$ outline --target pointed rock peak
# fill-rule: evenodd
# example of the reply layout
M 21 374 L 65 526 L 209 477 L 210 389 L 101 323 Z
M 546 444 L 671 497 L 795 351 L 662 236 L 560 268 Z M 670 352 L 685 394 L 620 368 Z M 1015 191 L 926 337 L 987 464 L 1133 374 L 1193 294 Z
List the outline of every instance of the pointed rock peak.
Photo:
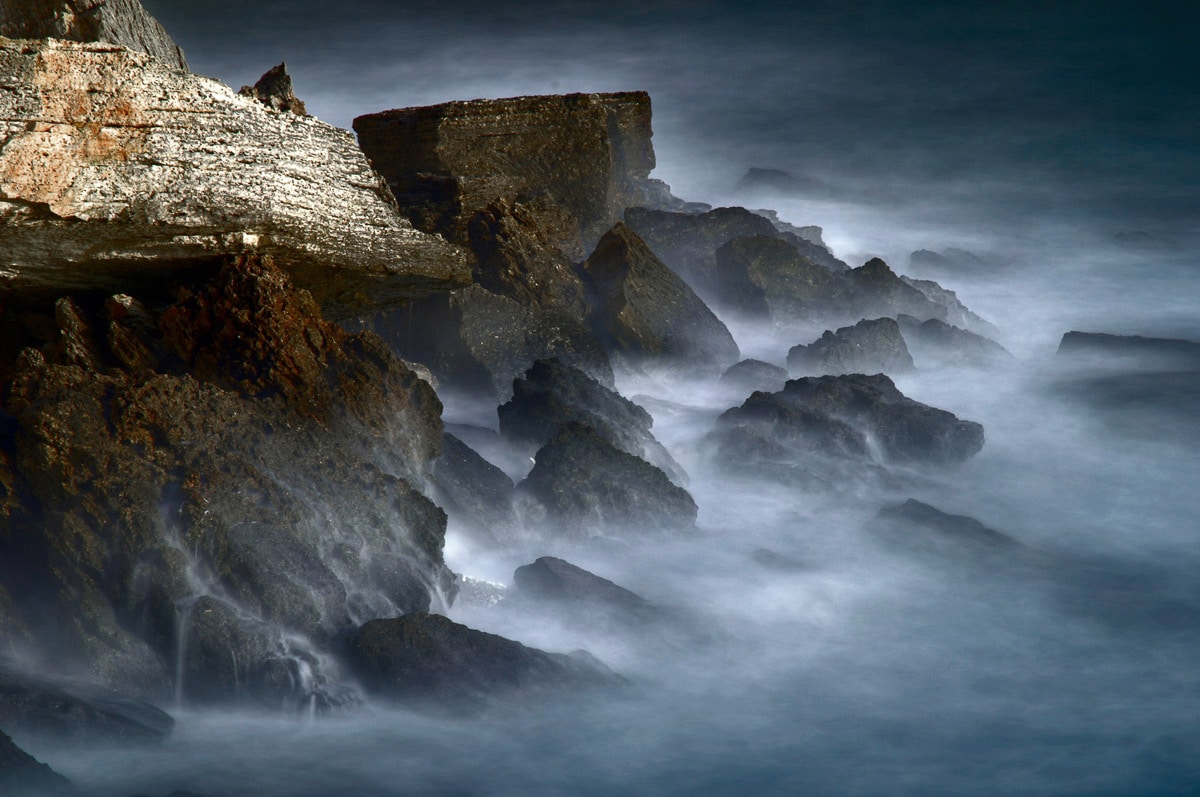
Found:
M 254 86 L 245 86 L 240 89 L 239 94 L 255 99 L 268 107 L 280 112 L 289 112 L 302 116 L 308 116 L 305 104 L 295 94 L 292 78 L 287 70 L 286 63 L 281 63 L 266 72 Z
M 860 269 L 874 273 L 894 273 L 885 261 L 879 257 L 874 257 L 865 263 Z

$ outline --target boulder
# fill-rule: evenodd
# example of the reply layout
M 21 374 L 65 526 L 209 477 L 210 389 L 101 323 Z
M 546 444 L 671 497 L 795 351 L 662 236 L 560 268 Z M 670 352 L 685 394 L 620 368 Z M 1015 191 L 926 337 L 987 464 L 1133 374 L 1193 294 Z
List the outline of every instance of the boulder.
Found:
M 286 63 L 281 63 L 266 72 L 254 86 L 244 86 L 239 90 L 239 94 L 256 100 L 272 110 L 292 113 L 302 116 L 308 116 L 306 106 L 295 94 L 292 78 L 287 71 Z
M 590 426 L 573 422 L 565 424 L 553 438 L 537 452 L 534 466 L 525 480 L 518 485 L 518 490 L 537 502 L 546 528 L 561 536 L 578 539 L 601 535 L 631 538 L 653 533 L 693 530 L 698 509 L 690 493 L 672 483 L 662 470 L 641 459 L 616 448 Z
M 836 332 L 828 330 L 813 344 L 794 346 L 788 353 L 788 368 L 794 373 L 802 374 L 903 373 L 913 370 L 914 364 L 897 320 L 890 318 L 881 318 L 870 320 L 864 319 L 853 326 L 840 328 Z
M 1008 364 L 1015 361 L 1010 352 L 999 344 L 987 338 L 936 319 L 921 322 L 911 316 L 901 314 L 897 320 L 905 341 L 922 366 L 969 366 L 982 368 Z
M 559 558 L 545 556 L 528 565 L 517 568 L 513 577 L 520 599 L 544 605 L 573 608 L 583 608 L 633 617 L 646 617 L 654 613 L 652 605 L 640 596 L 610 581 Z
M 523 378 L 514 380 L 512 398 L 498 408 L 500 432 L 506 439 L 531 453 L 549 442 L 569 423 L 584 423 L 613 446 L 660 468 L 677 483 L 686 483 L 687 476 L 662 445 L 656 440 L 651 431 L 653 419 L 643 408 L 602 385 L 577 369 L 552 359 L 535 361 Z
M 73 793 L 73 789 L 69 781 L 19 748 L 7 734 L 0 730 L 0 789 L 5 794 L 20 797 L 42 797 L 46 795 L 63 795 Z
M 928 504 L 912 499 L 900 503 L 886 506 L 879 511 L 873 524 L 874 528 L 890 535 L 893 540 L 913 544 L 924 544 L 984 549 L 1009 549 L 1019 547 L 1019 543 L 1007 534 L 990 529 L 972 517 L 948 514 Z
M 626 207 L 643 203 L 648 175 L 655 165 L 652 143 L 650 98 L 644 91 L 607 94 L 579 94 L 468 101 L 388 111 L 359 117 L 353 123 L 362 147 L 419 228 L 465 243 L 472 218 L 494 201 L 542 197 L 568 212 L 578 225 L 578 233 L 590 247 L 619 218 Z
M 739 359 L 738 348 L 727 328 L 681 278 L 660 261 L 632 229 L 619 222 L 601 240 L 582 268 L 589 291 L 591 329 L 610 352 L 636 367 L 650 365 L 663 366 L 691 373 L 716 371 Z
M 466 254 L 443 240 L 418 231 L 402 217 L 384 182 L 372 169 L 350 134 L 310 117 L 274 111 L 212 80 L 172 69 L 149 56 L 110 45 L 45 40 L 0 42 L 0 71 L 7 90 L 0 94 L 0 294 L 36 294 L 52 299 L 68 291 L 149 295 L 197 272 L 214 273 L 229 254 L 253 251 L 270 255 L 335 318 L 354 315 L 467 283 L 470 277 Z
M 152 315 L 131 298 L 96 305 L 63 298 L 50 319 L 27 319 L 11 328 L 32 341 L 4 370 L 0 402 L 12 419 L 0 442 L 10 467 L 7 514 L 0 515 L 0 582 L 32 637 L 33 648 L 62 668 L 80 668 L 110 687 L 159 699 L 177 688 L 179 643 L 188 632 L 184 608 L 202 595 L 216 595 L 236 609 L 238 633 L 253 635 L 262 623 L 319 651 L 358 617 L 421 610 L 452 597 L 452 576 L 441 561 L 446 515 L 417 490 L 442 444 L 441 405 L 430 387 L 411 372 L 371 333 L 350 334 L 321 318 L 314 301 L 267 260 L 240 257 L 206 285 L 182 289 L 176 305 Z M 189 691 L 199 696 L 220 693 L 232 682 L 216 674 L 207 687 L 189 676 Z M 32 345 L 46 327 L 54 331 L 52 339 Z
M 511 394 L 513 380 L 521 376 L 534 360 L 557 358 L 576 367 L 608 387 L 613 384 L 612 368 L 605 350 L 578 318 L 560 310 L 524 304 L 512 298 L 493 293 L 478 285 L 458 291 L 430 296 L 399 309 L 379 314 L 366 320 L 366 326 L 380 335 L 398 355 L 427 366 L 448 391 L 482 394 L 493 399 L 506 400 Z
M 786 369 L 759 360 L 747 359 L 733 365 L 721 375 L 720 384 L 729 386 L 747 394 L 757 391 L 774 392 L 780 391 L 789 377 Z
M 379 619 L 366 623 L 349 636 L 346 643 L 347 653 L 364 687 L 372 694 L 419 709 L 456 714 L 477 714 L 498 698 L 600 686 L 618 682 L 617 676 L 584 651 L 569 655 L 544 652 L 505 638 L 465 627 L 443 616 L 419 612 L 392 619 Z
M 103 42 L 121 46 L 153 56 L 167 66 L 186 72 L 189 68 L 183 53 L 160 24 L 149 14 L 138 0 L 4 0 L 0 5 L 0 36 L 15 39 L 42 39 L 51 38 L 84 43 Z
M 483 539 L 492 543 L 503 543 L 515 536 L 519 523 L 513 506 L 514 484 L 509 477 L 454 435 L 445 432 L 443 439 L 442 453 L 432 464 L 431 473 L 437 501 L 447 511 L 451 518 L 463 521 Z

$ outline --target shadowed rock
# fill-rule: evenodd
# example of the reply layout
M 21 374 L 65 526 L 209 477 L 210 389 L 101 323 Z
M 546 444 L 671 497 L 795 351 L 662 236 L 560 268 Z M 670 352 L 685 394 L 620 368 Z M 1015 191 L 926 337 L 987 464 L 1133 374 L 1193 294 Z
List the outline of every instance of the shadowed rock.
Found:
M 153 56 L 166 65 L 187 72 L 188 66 L 182 50 L 175 44 L 161 24 L 148 13 L 138 0 L 4 0 L 0 5 L 0 36 L 17 39 L 37 39 L 52 38 L 84 43 L 103 42 L 123 46 Z
M 805 374 L 903 373 L 913 370 L 914 364 L 896 319 L 881 318 L 872 320 L 863 320 L 851 327 L 842 327 L 835 332 L 827 330 L 820 339 L 811 344 L 793 347 L 788 353 L 788 366 L 791 372 Z
M 789 376 L 786 369 L 759 360 L 747 359 L 732 366 L 723 373 L 719 381 L 723 385 L 727 385 L 742 391 L 746 394 L 757 391 L 776 392 L 782 389 Z
M 738 348 L 727 328 L 681 278 L 660 261 L 630 228 L 620 222 L 600 240 L 595 250 L 582 267 L 590 294 L 592 329 L 609 350 L 634 365 L 663 365 L 693 372 L 714 371 L 738 359 Z
M 717 284 L 723 306 L 754 316 L 784 321 L 817 319 L 838 313 L 846 302 L 843 288 L 833 273 L 803 256 L 794 246 L 779 238 L 758 236 L 749 238 L 735 238 L 715 251 Z
M 383 180 L 373 171 L 350 134 L 309 117 L 274 112 L 215 81 L 168 68 L 151 57 L 105 44 L 46 41 L 0 43 L 6 89 L 0 100 L 0 293 L 34 294 L 52 300 L 64 292 L 85 291 L 147 295 L 157 286 L 159 299 L 175 281 L 217 271 L 228 255 L 252 251 L 269 254 L 334 317 L 356 315 L 470 281 L 466 254 L 441 239 L 416 230 L 401 216 Z
M 303 116 L 307 115 L 306 105 L 295 95 L 292 78 L 288 72 L 285 63 L 281 63 L 267 71 L 254 86 L 245 86 L 239 90 L 239 94 L 255 99 L 267 107 L 280 112 L 288 112 Z
M 942 306 L 947 311 L 943 320 L 947 323 L 983 336 L 995 337 L 1000 335 L 999 329 L 994 325 L 973 312 L 962 303 L 955 292 L 947 289 L 932 280 L 915 279 L 905 276 L 901 276 L 902 281 L 920 291 L 931 301 Z
M 48 797 L 52 795 L 66 795 L 74 793 L 70 781 L 55 772 L 47 765 L 39 762 L 19 748 L 7 734 L 0 730 L 0 788 L 5 794 L 17 797 Z
M 431 470 L 439 504 L 446 509 L 452 519 L 462 519 L 486 540 L 495 543 L 504 543 L 514 535 L 518 524 L 513 506 L 514 484 L 509 477 L 452 434 L 446 433 L 443 438 L 442 454 L 433 462 Z
M 688 492 L 672 483 L 663 471 L 643 460 L 614 447 L 591 427 L 578 423 L 567 423 L 535 456 L 536 465 L 517 489 L 538 502 L 546 529 L 564 537 L 585 538 L 597 534 L 632 537 L 654 532 L 693 530 L 697 512 L 696 504 Z
M 537 559 L 534 563 L 517 568 L 514 574 L 514 581 L 521 596 L 526 600 L 563 605 L 583 605 L 621 613 L 644 614 L 651 610 L 650 604 L 638 595 L 609 581 L 561 559 L 547 556 Z
M 526 695 L 615 684 L 620 680 L 595 658 L 582 651 L 569 655 L 544 652 L 492 634 L 471 629 L 437 614 L 413 613 L 399 618 L 370 621 L 349 636 L 347 643 L 348 656 L 365 688 L 372 693 L 419 709 L 468 715 L 483 711 L 493 700 L 518 694 Z
M 1011 363 L 1015 361 L 1012 355 L 1003 346 L 989 339 L 936 319 L 920 322 L 915 318 L 902 314 L 897 319 L 905 341 L 923 367 L 930 365 L 963 365 L 983 368 Z
M 897 535 L 905 535 L 903 541 L 918 543 L 948 544 L 998 549 L 1019 547 L 1018 543 L 1010 536 L 986 527 L 976 519 L 966 516 L 948 514 L 932 506 L 909 498 L 903 503 L 887 506 L 880 510 L 877 516 L 875 526 Z

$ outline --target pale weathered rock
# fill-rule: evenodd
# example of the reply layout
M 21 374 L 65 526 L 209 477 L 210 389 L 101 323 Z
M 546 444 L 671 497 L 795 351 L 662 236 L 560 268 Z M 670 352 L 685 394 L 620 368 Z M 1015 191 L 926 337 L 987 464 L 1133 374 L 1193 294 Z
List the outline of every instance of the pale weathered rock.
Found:
M 153 56 L 169 66 L 185 71 L 189 69 L 182 50 L 174 42 L 160 23 L 149 14 L 138 0 L 0 0 L 0 36 L 21 39 L 36 39 L 53 38 L 81 42 L 105 42 L 124 46 Z
M 106 44 L 78 44 L 49 40 L 0 42 L 0 212 L 0 292 L 93 290 L 114 293 L 145 292 L 152 279 L 171 281 L 183 269 L 214 267 L 229 253 L 252 249 L 269 254 L 318 300 L 328 316 L 343 317 L 470 281 L 465 254 L 438 238 L 416 231 L 402 218 L 383 180 L 373 171 L 349 133 L 308 117 L 273 111 L 218 82 L 167 68 L 151 57 Z
M 394 110 L 356 118 L 354 126 L 364 150 L 386 179 L 419 228 L 465 243 L 468 224 L 474 215 L 496 200 L 546 197 L 575 216 L 586 245 L 591 245 L 620 218 L 626 207 L 640 204 L 651 189 L 647 179 L 656 162 L 651 144 L 650 98 L 645 92 L 579 94 L 452 102 L 434 106 Z

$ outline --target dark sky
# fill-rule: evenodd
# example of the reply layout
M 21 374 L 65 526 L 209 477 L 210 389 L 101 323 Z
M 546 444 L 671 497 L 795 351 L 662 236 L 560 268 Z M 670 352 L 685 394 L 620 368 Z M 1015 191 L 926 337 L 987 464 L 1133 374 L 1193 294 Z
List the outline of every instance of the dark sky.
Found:
M 926 201 L 947 208 L 968 204 L 1014 228 L 1047 214 L 1118 230 L 1138 228 L 1180 232 L 1200 218 L 1200 93 L 1195 86 L 1200 64 L 1194 40 L 1198 14 L 1185 2 L 867 2 L 725 3 L 384 2 L 380 0 L 258 2 L 144 0 L 184 48 L 195 70 L 238 86 L 285 59 L 311 112 L 344 127 L 358 114 L 454 99 L 585 90 L 649 89 L 654 99 L 658 174 L 690 198 L 720 200 L 749 166 L 778 167 L 824 180 L 852 201 L 889 205 Z

